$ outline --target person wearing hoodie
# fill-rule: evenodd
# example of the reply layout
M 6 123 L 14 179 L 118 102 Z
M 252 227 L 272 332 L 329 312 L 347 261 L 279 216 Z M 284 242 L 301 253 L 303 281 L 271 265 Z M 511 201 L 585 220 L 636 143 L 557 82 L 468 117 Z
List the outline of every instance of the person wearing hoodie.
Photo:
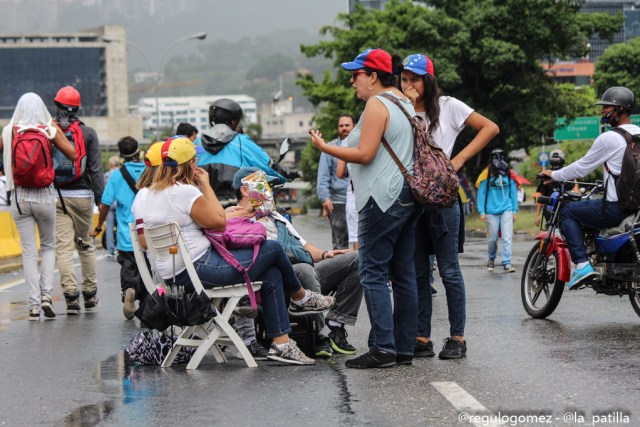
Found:
M 199 155 L 197 165 L 209 173 L 211 185 L 223 207 L 227 207 L 236 204 L 235 191 L 232 186 L 233 178 L 236 172 L 242 167 L 252 166 L 260 168 L 268 175 L 277 177 L 283 182 L 287 182 L 286 173 L 269 157 L 270 156 L 248 136 L 242 133 L 239 125 L 243 115 L 242 109 L 238 103 L 228 98 L 222 98 L 214 102 L 209 109 L 209 121 L 212 128 L 201 135 L 201 145 L 205 151 Z
M 493 273 L 497 254 L 498 234 L 501 231 L 502 239 L 502 263 L 504 271 L 509 273 L 517 271 L 511 265 L 513 225 L 515 221 L 518 208 L 517 187 L 515 180 L 511 178 L 505 151 L 501 149 L 494 149 L 491 153 L 491 158 L 488 168 L 488 177 L 481 182 L 478 191 L 478 210 L 482 220 L 487 222 L 488 232 L 488 259 L 487 270 Z

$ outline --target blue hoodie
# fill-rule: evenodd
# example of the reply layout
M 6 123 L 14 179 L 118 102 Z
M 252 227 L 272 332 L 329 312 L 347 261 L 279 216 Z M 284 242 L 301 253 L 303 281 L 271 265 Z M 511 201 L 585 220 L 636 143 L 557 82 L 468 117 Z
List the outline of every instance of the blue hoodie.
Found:
M 481 182 L 478 189 L 477 204 L 480 215 L 490 214 L 495 215 L 499 215 L 507 211 L 511 211 L 515 214 L 518 210 L 517 185 L 514 180 L 505 176 L 493 176 Z M 487 196 L 487 185 L 489 188 Z

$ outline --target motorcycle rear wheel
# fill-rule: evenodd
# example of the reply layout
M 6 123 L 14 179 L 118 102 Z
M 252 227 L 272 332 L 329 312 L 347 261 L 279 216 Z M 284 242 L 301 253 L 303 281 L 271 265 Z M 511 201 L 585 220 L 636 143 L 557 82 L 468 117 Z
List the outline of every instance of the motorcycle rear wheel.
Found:
M 637 315 L 640 316 L 640 288 L 634 292 L 633 289 L 629 295 L 630 301 L 633 308 Z
M 536 243 L 530 252 L 525 262 L 521 283 L 521 297 L 524 308 L 529 315 L 534 318 L 545 318 L 553 313 L 560 301 L 564 288 L 564 283 L 558 279 L 558 263 L 559 259 L 558 255 L 555 251 L 549 256 L 544 255 L 539 253 L 539 247 L 540 243 Z

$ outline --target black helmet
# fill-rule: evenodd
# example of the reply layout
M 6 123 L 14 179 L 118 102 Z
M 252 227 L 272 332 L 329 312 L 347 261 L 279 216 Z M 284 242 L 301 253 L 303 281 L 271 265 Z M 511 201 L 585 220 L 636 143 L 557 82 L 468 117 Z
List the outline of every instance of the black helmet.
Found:
M 223 98 L 215 101 L 209 108 L 209 121 L 211 126 L 218 124 L 229 124 L 234 120 L 240 120 L 243 115 L 242 109 L 238 103 L 228 98 Z
M 506 154 L 504 150 L 500 148 L 495 148 L 497 149 L 492 150 L 490 154 L 492 158 L 496 157 L 497 159 L 498 157 L 505 158 L 506 156 Z
M 561 169 L 565 162 L 564 155 L 564 154 L 561 150 L 557 149 L 551 152 L 549 160 L 550 164 L 552 170 L 556 170 Z
M 596 103 L 596 105 L 613 106 L 619 106 L 624 108 L 630 112 L 633 112 L 635 108 L 635 96 L 633 92 L 629 89 L 625 87 L 610 87 L 604 92 L 600 101 Z

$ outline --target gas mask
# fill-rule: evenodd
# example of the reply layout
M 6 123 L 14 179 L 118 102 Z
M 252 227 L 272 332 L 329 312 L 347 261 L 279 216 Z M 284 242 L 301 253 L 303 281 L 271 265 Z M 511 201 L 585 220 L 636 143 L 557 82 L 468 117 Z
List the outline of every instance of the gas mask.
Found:
M 502 156 L 498 157 L 493 157 L 491 161 L 493 169 L 500 175 L 502 176 L 506 176 L 508 172 L 509 168 L 509 164 L 506 162 Z

